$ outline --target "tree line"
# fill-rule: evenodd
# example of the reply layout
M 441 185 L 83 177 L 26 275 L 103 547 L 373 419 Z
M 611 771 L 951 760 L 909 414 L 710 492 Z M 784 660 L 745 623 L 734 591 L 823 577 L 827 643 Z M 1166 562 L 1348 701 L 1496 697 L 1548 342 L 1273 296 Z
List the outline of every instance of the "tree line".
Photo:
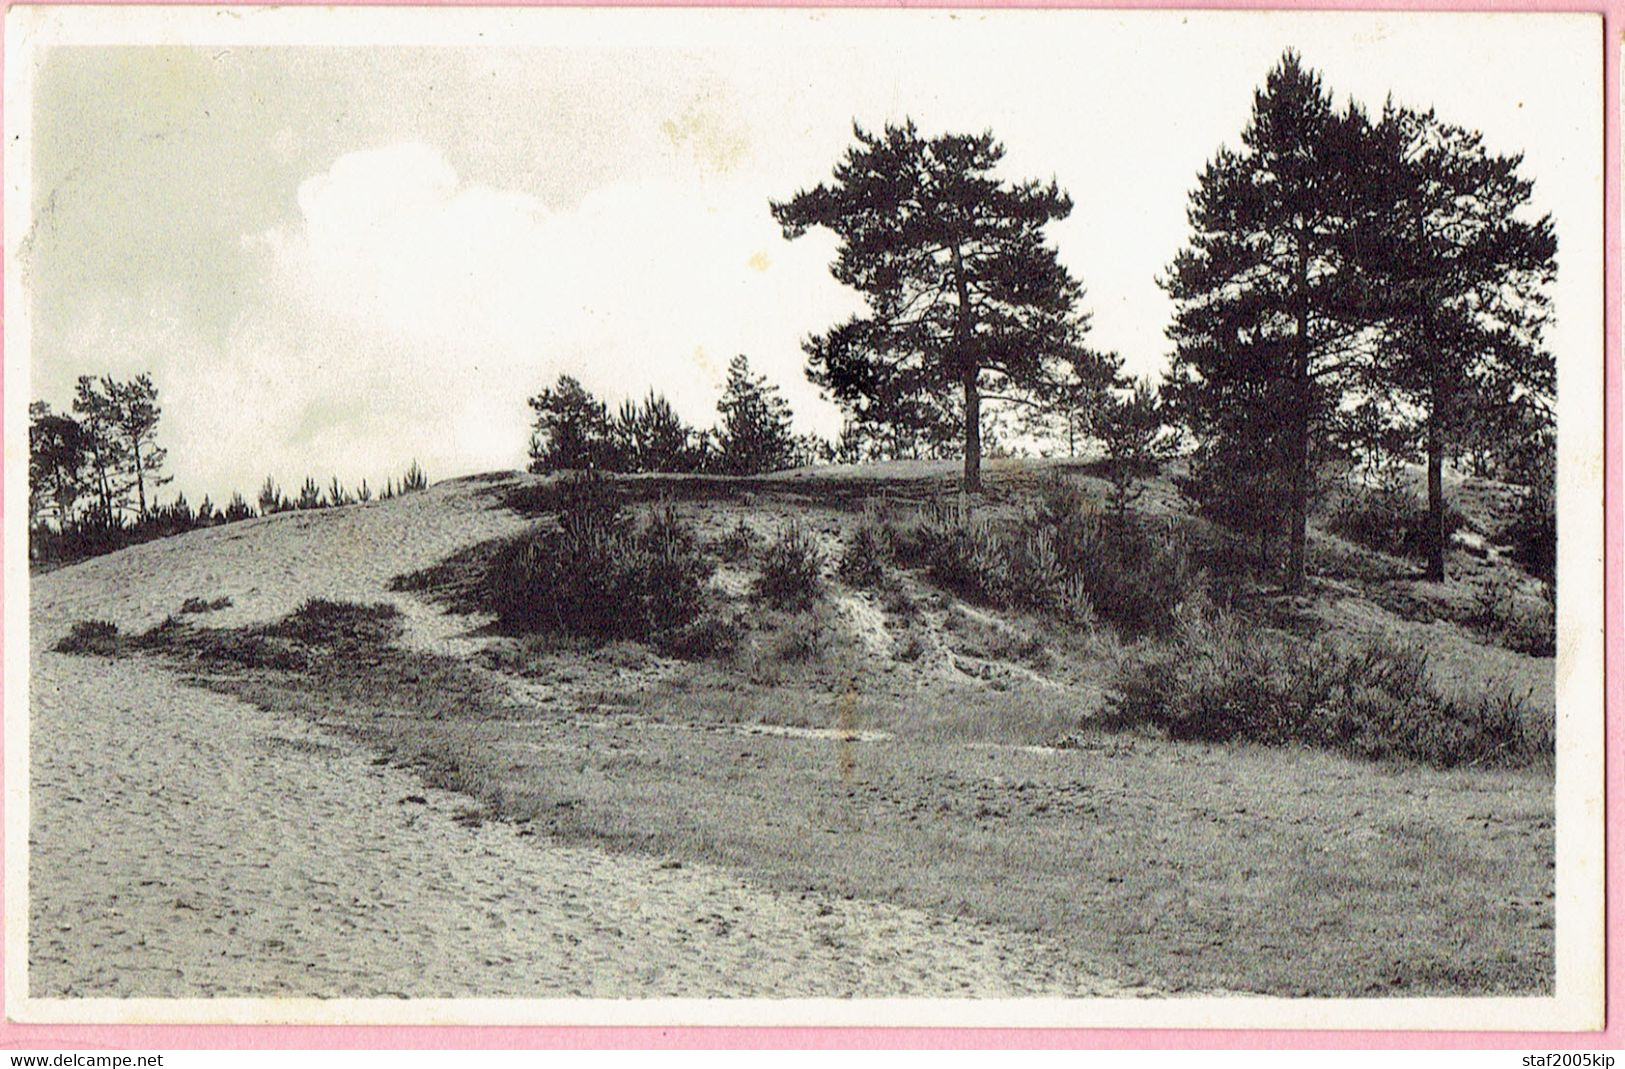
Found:
M 833 448 L 814 436 L 795 434 L 791 409 L 778 388 L 752 371 L 747 357 L 739 354 L 730 363 L 724 388 L 717 404 L 718 424 L 702 431 L 684 422 L 665 398 L 652 391 L 640 401 L 627 400 L 614 412 L 567 374 L 528 401 L 535 414 L 529 450 L 531 471 L 584 470 L 749 475 L 833 459 Z
M 150 373 L 123 381 L 110 376 L 80 376 L 69 411 L 56 413 L 47 402 L 30 403 L 29 522 L 31 560 L 67 562 L 191 530 L 292 510 L 323 508 L 368 501 L 375 495 L 365 479 L 352 492 L 335 477 L 324 487 L 308 476 L 296 497 L 288 497 L 269 475 L 258 495 L 257 508 L 236 492 L 222 508 L 206 496 L 195 508 L 182 492 L 169 502 L 157 503 L 155 493 L 175 478 L 165 471 L 168 450 L 156 443 L 162 408 Z M 380 499 L 425 489 L 429 480 L 415 460 L 400 479 L 388 478 Z
M 1082 286 L 1060 262 L 1043 229 L 1071 213 L 1072 200 L 1054 183 L 1004 181 L 993 173 L 1005 151 L 990 133 L 923 137 L 911 121 L 872 134 L 860 127 L 829 181 L 769 205 L 788 240 L 824 226 L 840 240 L 831 274 L 864 296 L 866 311 L 806 340 L 807 372 L 868 436 L 960 437 L 965 491 L 978 491 L 986 405 L 1015 409 L 1029 431 L 1086 435 L 1130 449 L 1135 461 L 1117 465 L 1123 494 L 1132 494 L 1132 471 L 1158 452 L 1157 423 L 1173 427 L 1192 450 L 1188 491 L 1207 513 L 1269 545 L 1286 540 L 1286 589 L 1305 583 L 1307 519 L 1326 472 L 1355 465 L 1376 469 L 1417 458 L 1427 467 L 1428 576 L 1444 579 L 1444 462 L 1458 459 L 1535 488 L 1549 486 L 1554 449 L 1555 360 L 1544 344 L 1557 244 L 1550 216 L 1527 219 L 1533 185 L 1518 173 L 1523 158 L 1489 153 L 1480 134 L 1390 102 L 1375 116 L 1353 101 L 1339 109 L 1320 78 L 1289 49 L 1259 87 L 1238 149 L 1221 148 L 1199 175 L 1187 211 L 1192 236 L 1158 282 L 1174 300 L 1171 365 L 1159 390 L 1124 379 L 1121 356 L 1090 349 Z

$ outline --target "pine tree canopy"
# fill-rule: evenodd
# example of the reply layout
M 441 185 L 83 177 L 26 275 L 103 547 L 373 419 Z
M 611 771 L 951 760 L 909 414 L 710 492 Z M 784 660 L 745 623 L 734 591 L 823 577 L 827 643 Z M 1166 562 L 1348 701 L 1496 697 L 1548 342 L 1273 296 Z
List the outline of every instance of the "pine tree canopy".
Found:
M 979 473 L 981 401 L 1039 404 L 1066 380 L 1112 378 L 1116 366 L 1082 346 L 1089 319 L 1077 309 L 1083 292 L 1044 237 L 1043 227 L 1068 216 L 1073 203 L 1054 181 L 1009 183 L 993 174 L 1005 152 L 990 132 L 925 138 L 910 121 L 876 135 L 854 126 L 855 143 L 834 169 L 833 180 L 770 206 L 788 240 L 825 226 L 841 240 L 831 274 L 864 294 L 869 310 L 806 341 L 809 378 L 834 396 L 856 420 L 921 433 L 948 422 L 963 427 L 967 488 L 976 488 Z
M 1388 304 L 1383 340 L 1384 358 L 1374 366 L 1373 393 L 1393 399 L 1397 421 L 1409 425 L 1419 446 L 1431 434 L 1447 450 L 1458 446 L 1472 424 L 1527 405 L 1548 418 L 1555 391 L 1555 359 L 1541 341 L 1552 312 L 1546 289 L 1555 277 L 1556 242 L 1551 217 L 1525 218 L 1533 184 L 1518 175 L 1521 156 L 1493 156 L 1485 149 L 1481 135 L 1440 121 L 1432 111 L 1421 113 L 1389 104 L 1379 130 L 1386 165 L 1387 208 L 1365 250 Z
M 1177 304 L 1169 335 L 1175 346 L 1164 394 L 1171 410 L 1211 453 L 1248 453 L 1279 470 L 1231 474 L 1283 490 L 1283 495 L 1219 495 L 1255 505 L 1252 515 L 1232 517 L 1238 525 L 1266 532 L 1280 523 L 1272 511 L 1285 505 L 1291 542 L 1287 587 L 1302 585 L 1312 457 L 1336 433 L 1346 389 L 1369 353 L 1371 326 L 1379 312 L 1377 296 L 1356 263 L 1361 220 L 1372 211 L 1371 185 L 1362 180 L 1370 150 L 1369 121 L 1354 104 L 1339 112 L 1318 77 L 1288 51 L 1255 95 L 1252 118 L 1243 132 L 1239 152 L 1222 147 L 1202 173 L 1187 212 L 1193 235 L 1161 283 Z M 1232 446 L 1217 447 L 1214 438 L 1232 437 Z

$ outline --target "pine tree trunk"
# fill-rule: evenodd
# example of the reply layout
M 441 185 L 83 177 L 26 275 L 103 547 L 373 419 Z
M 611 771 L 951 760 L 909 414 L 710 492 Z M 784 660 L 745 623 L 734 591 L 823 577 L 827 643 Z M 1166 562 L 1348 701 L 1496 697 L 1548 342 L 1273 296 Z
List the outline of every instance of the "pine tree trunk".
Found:
M 961 249 L 956 243 L 952 250 L 952 263 L 958 302 L 956 313 L 955 338 L 959 358 L 968 365 L 964 372 L 965 436 L 962 488 L 963 493 L 976 493 L 981 491 L 980 474 L 981 445 L 980 424 L 979 365 L 969 359 L 965 351 L 970 342 L 972 331 L 969 289 Z
M 1308 499 L 1308 431 L 1306 413 L 1298 421 L 1293 446 L 1291 492 L 1291 504 L 1288 564 L 1284 587 L 1288 593 L 1301 592 L 1306 580 L 1306 554 Z
M 967 493 L 976 493 L 981 491 L 980 474 L 981 444 L 980 425 L 980 399 L 977 373 L 973 370 L 964 379 L 965 426 L 964 433 L 964 460 L 962 488 Z
M 1446 578 L 1445 556 L 1446 538 L 1444 518 L 1444 501 L 1442 481 L 1443 443 L 1435 423 L 1435 419 L 1430 419 L 1428 435 L 1428 465 L 1427 469 L 1428 493 L 1427 544 L 1428 556 L 1426 574 L 1427 580 L 1443 582 Z
M 94 453 L 98 479 L 98 490 L 102 508 L 102 522 L 106 525 L 111 525 L 112 514 L 111 503 L 111 491 L 105 463 L 100 448 L 97 448 Z
M 141 456 L 139 449 L 139 442 L 135 442 L 133 451 L 135 462 L 138 496 L 138 518 L 144 521 L 147 515 L 147 509 L 144 491 L 144 474 Z
M 1289 593 L 1301 592 L 1306 580 L 1306 552 L 1309 487 L 1310 384 L 1309 377 L 1309 318 L 1308 299 L 1309 271 L 1307 239 L 1300 221 L 1297 247 L 1298 259 L 1296 334 L 1296 366 L 1294 370 L 1292 426 L 1290 489 L 1291 496 L 1288 565 L 1283 589 Z

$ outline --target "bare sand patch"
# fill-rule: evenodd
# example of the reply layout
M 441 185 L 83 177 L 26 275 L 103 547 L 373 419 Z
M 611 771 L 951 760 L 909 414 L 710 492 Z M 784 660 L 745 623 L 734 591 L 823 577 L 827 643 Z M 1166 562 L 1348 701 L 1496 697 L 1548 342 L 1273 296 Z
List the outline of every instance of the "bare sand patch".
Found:
M 232 627 L 277 619 L 312 596 L 403 604 L 416 642 L 453 643 L 467 622 L 437 616 L 384 589 L 389 578 L 524 525 L 465 483 L 393 501 L 311 514 L 289 514 L 151 543 L 36 578 L 33 584 L 29 991 L 35 997 L 338 996 L 705 996 L 1131 994 L 1138 992 L 1080 973 L 1037 938 L 903 907 L 765 889 L 724 869 L 559 845 L 512 824 L 480 820 L 464 796 L 431 789 L 334 731 L 187 685 L 154 663 L 57 655 L 48 648 L 75 619 L 108 619 L 128 631 L 156 624 L 188 597 L 232 597 L 207 623 Z

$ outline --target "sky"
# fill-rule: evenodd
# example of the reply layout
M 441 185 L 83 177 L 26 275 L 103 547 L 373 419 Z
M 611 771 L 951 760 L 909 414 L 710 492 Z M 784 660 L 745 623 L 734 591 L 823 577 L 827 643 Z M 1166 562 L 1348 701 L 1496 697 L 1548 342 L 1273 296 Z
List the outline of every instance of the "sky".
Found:
M 1492 152 L 1524 152 L 1537 210 L 1554 214 L 1560 244 L 1553 348 L 1574 367 L 1601 356 L 1601 39 L 1597 20 L 1562 16 L 1036 12 L 432 12 L 398 33 L 377 13 L 301 11 L 294 31 L 271 11 L 234 24 L 162 23 L 129 8 L 91 33 L 39 33 L 24 74 L 29 122 L 27 151 L 8 153 L 8 194 L 27 189 L 28 227 L 7 237 L 12 269 L 27 289 L 29 396 L 65 408 L 78 375 L 151 373 L 160 393 L 173 489 L 223 502 L 235 488 L 251 498 L 268 473 L 291 493 L 306 475 L 377 484 L 416 458 L 434 479 L 524 465 L 530 418 L 525 399 L 568 373 L 612 404 L 656 389 L 691 423 L 710 426 L 729 359 L 741 352 L 791 400 L 800 429 L 833 435 L 840 413 L 806 381 L 801 341 L 863 307 L 827 270 L 836 244 L 826 231 L 786 242 L 767 205 L 828 178 L 858 123 L 874 128 L 909 116 L 927 133 L 991 130 L 1006 146 L 1004 177 L 1056 179 L 1076 203 L 1070 218 L 1048 229 L 1064 263 L 1083 281 L 1093 346 L 1121 353 L 1130 372 L 1156 376 L 1167 365 L 1170 304 L 1156 281 L 1189 235 L 1184 209 L 1200 169 L 1222 144 L 1236 146 L 1256 88 L 1286 47 L 1296 48 L 1336 95 L 1379 110 L 1386 96 L 1483 132 Z

